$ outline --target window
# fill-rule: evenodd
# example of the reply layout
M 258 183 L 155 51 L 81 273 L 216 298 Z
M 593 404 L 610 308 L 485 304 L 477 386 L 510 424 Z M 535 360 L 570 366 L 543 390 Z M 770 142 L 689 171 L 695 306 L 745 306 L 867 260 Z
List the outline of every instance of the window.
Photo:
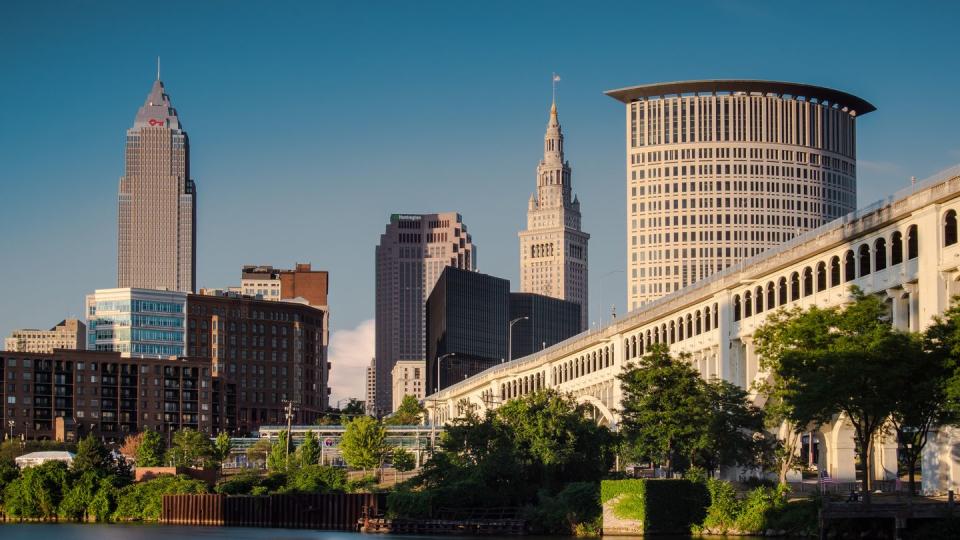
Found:
M 907 257 L 909 261 L 918 257 L 918 234 L 916 225 L 913 225 L 908 228 L 907 234 L 908 240 L 908 247 L 907 249 L 908 253 Z
M 944 245 L 948 246 L 956 244 L 958 240 L 958 233 L 957 212 L 954 210 L 950 210 L 945 214 L 944 221 Z
M 862 277 L 871 273 L 871 261 L 869 245 L 865 244 L 859 247 L 859 276 Z

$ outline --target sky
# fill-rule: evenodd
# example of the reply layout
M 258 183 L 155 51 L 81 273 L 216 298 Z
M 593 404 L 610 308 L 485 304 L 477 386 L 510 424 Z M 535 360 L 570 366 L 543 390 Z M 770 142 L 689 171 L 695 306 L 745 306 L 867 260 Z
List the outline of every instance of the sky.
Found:
M 391 213 L 460 211 L 477 247 L 479 271 L 519 282 L 518 239 L 535 178 L 551 97 L 551 72 L 559 73 L 558 108 L 590 246 L 590 321 L 624 310 L 626 287 L 625 127 L 623 105 L 602 94 L 605 90 L 653 82 L 719 78 L 773 79 L 835 87 L 869 100 L 879 110 L 858 119 L 858 202 L 861 207 L 960 161 L 959 59 L 955 34 L 960 6 L 942 2 L 821 2 L 712 1 L 668 2 L 228 2 L 224 1 L 131 3 L 106 1 L 34 2 L 14 0 L 0 6 L 0 320 L 0 335 L 18 328 L 47 328 L 68 316 L 82 316 L 84 294 L 116 284 L 116 200 L 125 135 L 150 88 L 160 55 L 163 80 L 191 140 L 191 170 L 198 189 L 198 287 L 238 285 L 242 264 L 269 264 L 284 268 L 303 261 L 330 272 L 332 400 L 363 395 L 363 368 L 373 355 L 374 249 Z

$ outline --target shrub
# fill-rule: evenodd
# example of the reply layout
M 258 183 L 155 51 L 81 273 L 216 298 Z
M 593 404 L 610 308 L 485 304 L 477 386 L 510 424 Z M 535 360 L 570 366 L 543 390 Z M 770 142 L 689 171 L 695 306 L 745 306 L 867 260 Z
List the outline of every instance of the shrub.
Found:
M 347 486 L 347 475 L 345 470 L 334 467 L 317 465 L 308 465 L 292 471 L 287 476 L 287 481 L 285 486 L 278 491 L 282 493 L 328 493 L 332 491 L 343 491 Z
M 538 504 L 533 507 L 528 507 L 525 513 L 528 521 L 536 527 L 536 532 L 551 534 L 571 535 L 576 533 L 579 527 L 583 536 L 596 529 L 596 524 L 602 513 L 598 484 L 587 482 L 575 482 L 569 484 L 561 491 L 555 495 L 544 492 L 540 492 Z
M 121 489 L 117 501 L 117 508 L 114 514 L 115 519 L 122 520 L 149 521 L 157 521 L 161 515 L 163 495 L 170 494 L 207 493 L 207 486 L 203 482 L 182 476 L 162 476 L 148 481 L 130 485 Z
M 710 499 L 710 504 L 708 508 L 706 517 L 702 526 L 715 533 L 724 533 L 736 528 L 736 522 L 741 510 L 741 504 L 737 497 L 736 491 L 730 482 L 716 479 L 707 479 L 706 484 Z
M 408 518 L 427 518 L 432 516 L 432 512 L 434 505 L 434 498 L 435 492 L 431 490 L 414 491 L 401 484 L 396 490 L 389 493 L 387 497 L 387 516 L 391 518 L 401 517 Z
M 357 479 L 346 482 L 345 488 L 348 493 L 366 493 L 375 492 L 378 483 L 375 475 L 366 475 Z
M 261 478 L 259 474 L 252 472 L 245 472 L 221 481 L 216 485 L 214 491 L 221 494 L 228 495 L 246 495 L 251 494 L 252 490 L 259 485 Z
M 657 533 L 689 533 L 693 527 L 701 523 L 706 515 L 709 497 L 704 485 L 686 480 L 660 479 L 602 481 L 601 486 L 601 501 L 605 503 L 618 496 L 622 496 L 612 510 L 620 518 L 631 519 L 641 522 L 642 532 L 646 534 Z

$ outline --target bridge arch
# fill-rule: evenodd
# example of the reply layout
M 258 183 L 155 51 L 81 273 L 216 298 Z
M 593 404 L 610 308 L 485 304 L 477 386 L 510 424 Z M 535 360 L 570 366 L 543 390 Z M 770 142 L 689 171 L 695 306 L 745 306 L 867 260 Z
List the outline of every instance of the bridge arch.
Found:
M 615 424 L 615 420 L 612 411 L 599 399 L 591 395 L 581 395 L 576 398 L 576 403 L 582 405 L 588 405 L 600 415 L 600 418 L 596 418 L 599 425 L 604 425 L 612 428 Z

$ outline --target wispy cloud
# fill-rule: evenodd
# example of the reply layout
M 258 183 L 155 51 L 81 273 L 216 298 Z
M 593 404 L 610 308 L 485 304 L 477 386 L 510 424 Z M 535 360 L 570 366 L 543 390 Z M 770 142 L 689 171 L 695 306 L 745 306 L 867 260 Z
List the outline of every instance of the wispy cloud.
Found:
M 349 398 L 365 399 L 365 368 L 369 366 L 375 351 L 375 321 L 371 319 L 362 322 L 356 327 L 352 329 L 338 330 L 332 333 L 329 346 L 329 356 L 332 367 L 330 384 L 331 388 L 330 404 L 335 407 L 337 400 Z
M 893 162 L 865 160 L 861 159 L 856 161 L 858 168 L 862 171 L 877 174 L 902 174 L 903 170 L 899 164 Z

